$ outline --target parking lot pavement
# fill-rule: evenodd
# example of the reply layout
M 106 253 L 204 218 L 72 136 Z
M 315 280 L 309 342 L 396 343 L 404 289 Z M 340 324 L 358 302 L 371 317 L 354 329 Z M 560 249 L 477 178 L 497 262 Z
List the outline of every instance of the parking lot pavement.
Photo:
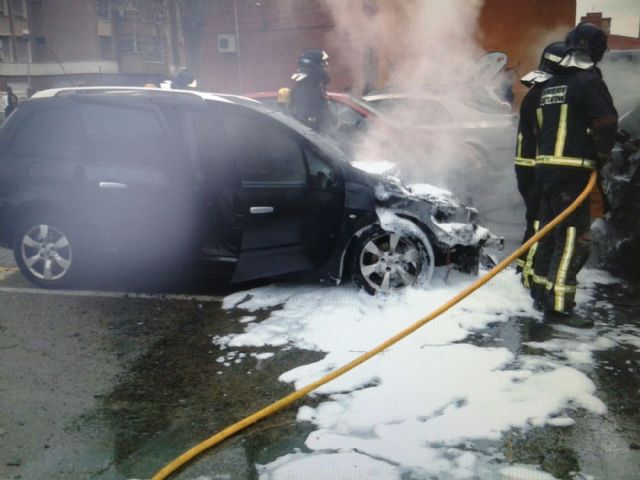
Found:
M 30 294 L 0 291 L 0 479 L 146 479 L 179 454 L 223 428 L 291 392 L 290 386 L 277 380 L 281 374 L 297 366 L 318 361 L 324 354 L 293 349 L 269 349 L 270 359 L 260 360 L 261 347 L 244 347 L 222 351 L 212 338 L 242 331 L 244 310 L 224 310 L 216 299 L 176 297 Z M 637 374 L 638 350 L 624 346 L 601 354 L 596 369 L 589 375 L 609 410 L 605 416 L 578 414 L 576 426 L 559 435 L 557 429 L 534 429 L 531 433 L 513 432 L 502 447 L 517 462 L 534 465 L 543 457 L 547 471 L 564 471 L 578 461 L 583 471 L 616 473 L 607 478 L 640 478 L 640 452 L 640 418 L 636 402 L 640 378 Z M 255 478 L 254 464 L 266 464 L 296 448 L 302 448 L 312 425 L 296 421 L 296 407 L 276 414 L 200 458 L 175 478 L 192 480 L 202 474 L 211 478 Z M 478 342 L 526 349 L 527 333 L 521 321 L 499 323 L 478 335 Z M 601 319 L 623 326 L 636 317 L 640 306 L 623 302 L 601 309 Z M 601 293 L 616 298 L 619 287 L 611 287 Z M 269 316 L 271 311 L 256 311 L 256 321 Z M 322 399 L 305 399 L 305 404 L 314 405 Z
M 285 348 L 275 351 L 269 360 L 260 360 L 263 349 L 246 347 L 223 352 L 212 338 L 242 331 L 244 311 L 222 309 L 220 300 L 228 290 L 212 290 L 206 294 L 162 293 L 133 294 L 125 289 L 106 288 L 54 293 L 32 287 L 16 269 L 10 251 L 0 249 L 0 466 L 0 479 L 99 480 L 147 478 L 189 447 L 290 392 L 291 387 L 277 380 L 281 374 L 295 367 L 316 361 L 324 354 Z M 535 464 L 543 457 L 547 471 L 566 471 L 568 458 L 579 463 L 584 471 L 612 473 L 608 478 L 640 478 L 640 449 L 640 417 L 637 406 L 639 351 L 623 346 L 603 355 L 591 377 L 610 411 L 604 416 L 580 416 L 575 427 L 562 437 L 550 431 L 512 432 L 506 444 L 497 446 L 519 463 Z M 296 421 L 297 408 L 293 407 L 271 417 L 204 455 L 177 476 L 176 480 L 203 477 L 236 479 L 255 478 L 254 465 L 267 463 L 302 446 L 312 426 Z M 504 216 L 497 198 L 489 227 L 508 238 L 504 254 L 510 253 L 520 232 L 517 221 Z M 528 334 L 516 320 L 477 336 L 507 345 L 515 339 L 522 349 Z M 640 315 L 640 305 L 620 303 L 603 309 L 602 317 L 625 324 Z M 271 312 L 258 311 L 256 322 Z M 321 400 L 305 399 L 309 406 Z M 614 290 L 604 294 L 617 298 Z
M 0 291 L 0 479 L 32 479 L 147 478 L 184 445 L 177 446 L 160 432 L 187 432 L 188 437 L 218 428 L 239 409 L 241 415 L 253 408 L 250 402 L 231 402 L 232 392 L 243 391 L 247 398 L 257 398 L 253 389 L 270 389 L 247 382 L 246 365 L 237 369 L 238 380 L 226 370 L 225 385 L 218 385 L 216 350 L 211 344 L 211 335 L 229 330 L 228 314 L 221 310 L 219 301 L 213 297 L 126 296 L 27 294 L 23 291 Z M 280 372 L 274 369 L 269 382 L 277 390 L 285 390 L 275 378 Z M 158 451 L 145 452 L 143 447 L 152 436 Z M 15 279 L 7 277 L 0 285 Z

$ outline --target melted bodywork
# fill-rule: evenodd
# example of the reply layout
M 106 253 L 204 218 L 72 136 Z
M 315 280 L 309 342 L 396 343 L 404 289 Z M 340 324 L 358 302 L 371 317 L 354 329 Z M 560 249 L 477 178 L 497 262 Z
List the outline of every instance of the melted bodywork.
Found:
M 604 217 L 596 220 L 592 226 L 592 239 L 599 264 L 610 271 L 628 277 L 640 279 L 638 268 L 640 264 L 640 204 L 640 103 L 632 110 L 620 117 L 620 128 L 616 144 L 609 160 L 601 172 L 602 184 L 606 210 Z

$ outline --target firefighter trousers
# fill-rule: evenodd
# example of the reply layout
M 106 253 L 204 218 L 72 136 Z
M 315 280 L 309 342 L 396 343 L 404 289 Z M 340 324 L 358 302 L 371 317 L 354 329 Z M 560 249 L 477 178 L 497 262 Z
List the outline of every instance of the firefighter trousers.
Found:
M 526 226 L 521 244 L 523 244 L 538 230 L 539 222 L 538 223 L 540 202 L 538 191 L 535 182 L 535 170 L 533 166 L 523 166 L 517 165 L 515 167 L 518 190 L 524 200 L 526 212 L 525 214 Z M 536 243 L 516 261 L 517 271 L 522 273 L 522 282 L 525 287 L 529 288 L 531 283 L 531 277 L 533 273 L 533 260 L 537 247 Z
M 588 259 L 590 252 L 590 204 L 588 199 L 549 234 L 539 242 L 534 260 L 531 294 L 537 305 L 548 311 L 570 313 L 575 305 L 575 298 L 577 282 L 576 276 Z M 543 178 L 538 181 L 540 192 L 540 229 L 569 206 L 582 191 L 586 185 L 582 175 L 574 179 Z

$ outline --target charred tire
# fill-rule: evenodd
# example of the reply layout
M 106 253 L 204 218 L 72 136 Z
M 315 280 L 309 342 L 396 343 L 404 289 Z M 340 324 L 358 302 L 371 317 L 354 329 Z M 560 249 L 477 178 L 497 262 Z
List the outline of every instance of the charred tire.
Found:
M 421 241 L 408 234 L 385 231 L 376 224 L 364 232 L 356 241 L 350 259 L 350 270 L 353 281 L 356 285 L 372 295 L 379 293 L 386 293 L 416 284 L 420 281 L 428 281 L 432 270 L 434 260 L 433 251 L 430 245 L 425 245 L 426 239 Z
M 16 263 L 25 277 L 34 284 L 44 288 L 63 288 L 73 286 L 78 279 L 83 255 L 78 236 L 68 222 L 55 216 L 43 215 L 30 215 L 23 220 L 16 229 L 13 244 L 13 251 Z

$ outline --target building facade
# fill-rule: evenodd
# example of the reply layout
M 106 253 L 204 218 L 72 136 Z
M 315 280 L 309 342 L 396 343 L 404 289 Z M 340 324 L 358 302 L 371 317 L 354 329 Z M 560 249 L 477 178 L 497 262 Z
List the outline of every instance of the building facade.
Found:
M 586 15 L 581 17 L 581 21 L 585 21 L 593 24 L 599 27 L 608 34 L 608 47 L 612 50 L 629 50 L 640 49 L 640 24 L 639 29 L 638 37 L 633 37 L 614 34 L 610 34 L 612 18 L 603 16 L 602 12 L 588 12 Z
M 224 2 L 212 2 L 207 17 L 201 57 L 194 68 L 200 71 L 200 83 L 209 90 L 239 93 L 260 90 L 274 90 L 289 83 L 289 77 L 296 70 L 298 54 L 305 48 L 314 47 L 324 48 L 330 53 L 331 90 L 353 89 L 354 93 L 361 93 L 363 87 L 384 87 L 402 51 L 384 28 L 384 23 L 380 22 L 381 29 L 365 40 L 362 27 L 377 21 L 385 11 L 395 16 L 395 27 L 399 32 L 403 26 L 397 22 L 410 21 L 411 9 L 419 5 L 413 0 L 357 0 L 346 2 L 327 0 L 262 0 L 256 1 L 231 0 Z M 477 45 L 484 51 L 504 51 L 509 57 L 509 66 L 517 67 L 517 74 L 524 74 L 537 65 L 541 51 L 545 44 L 555 40 L 561 40 L 575 23 L 576 6 L 574 0 L 485 0 L 479 12 L 474 33 Z M 428 45 L 434 49 L 450 48 L 450 45 Z M 366 40 L 369 46 L 354 52 Z M 448 8 L 447 2 L 442 2 L 442 8 Z M 518 96 L 519 85 L 515 85 Z
M 174 0 L 0 0 L 0 88 L 4 91 L 8 85 L 19 98 L 27 97 L 31 92 L 47 88 L 92 85 L 143 85 L 149 82 L 158 83 L 170 77 L 184 61 L 178 3 Z

